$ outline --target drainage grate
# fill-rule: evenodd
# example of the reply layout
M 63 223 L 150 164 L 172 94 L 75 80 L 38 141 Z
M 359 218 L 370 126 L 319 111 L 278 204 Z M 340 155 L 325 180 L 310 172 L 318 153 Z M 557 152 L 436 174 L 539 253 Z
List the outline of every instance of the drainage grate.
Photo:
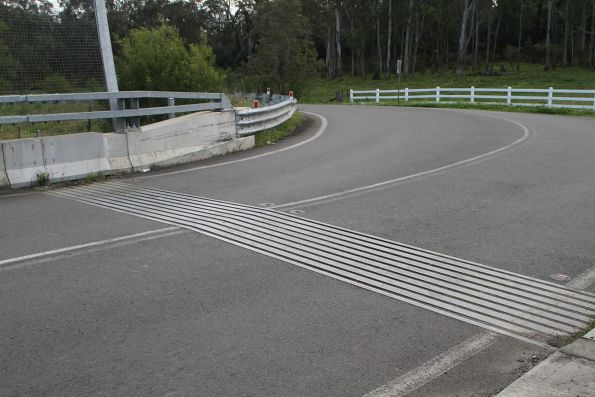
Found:
M 585 327 L 595 315 L 595 295 L 526 276 L 452 257 L 273 210 L 155 189 L 134 187 L 123 183 L 107 182 L 84 186 L 71 187 L 53 191 L 49 194 L 64 197 L 150 219 L 187 228 L 284 261 L 408 303 L 504 334 L 541 340 L 574 333 Z

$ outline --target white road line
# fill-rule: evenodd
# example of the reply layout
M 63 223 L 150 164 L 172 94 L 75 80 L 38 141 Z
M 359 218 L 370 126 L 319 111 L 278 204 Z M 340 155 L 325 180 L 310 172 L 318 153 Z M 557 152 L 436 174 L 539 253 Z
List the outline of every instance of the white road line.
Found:
M 577 289 L 583 290 L 588 288 L 595 283 L 595 266 L 578 275 L 578 276 L 567 283 L 566 282 L 566 286 Z
M 308 139 L 290 146 L 280 149 L 240 159 L 223 162 L 204 166 L 200 166 L 186 169 L 162 173 L 138 176 L 134 179 L 142 179 L 166 176 L 179 174 L 202 170 L 205 169 L 233 164 L 268 156 L 296 148 L 315 140 L 321 136 L 325 131 L 328 125 L 328 122 L 326 118 L 318 114 L 309 112 L 302 112 L 302 113 L 318 117 L 321 121 L 321 125 L 315 134 Z
M 472 337 L 458 345 L 426 362 L 420 366 L 367 394 L 363 397 L 392 397 L 403 396 L 417 389 L 423 385 L 438 377 L 455 366 L 480 352 L 490 346 L 496 341 L 497 335 L 491 332 L 480 333 Z
M 458 365 L 477 354 L 495 342 L 496 334 L 492 332 L 482 334 L 478 334 L 470 338 L 444 353 L 438 356 L 385 385 L 384 385 L 362 397 L 390 397 L 403 396 L 425 385 L 440 376 L 445 372 Z M 584 272 L 577 277 L 566 284 L 567 287 L 583 290 L 587 288 L 595 282 L 595 267 Z M 595 329 L 583 337 L 595 338 Z M 489 344 L 490 334 L 493 341 Z M 481 341 L 485 339 L 483 343 Z
M 40 258 L 88 248 L 115 243 L 128 240 L 137 239 L 148 236 L 152 236 L 156 234 L 165 233 L 180 229 L 179 227 L 168 227 L 159 229 L 108 239 L 86 243 L 62 248 L 17 257 L 8 259 L 0 260 L 0 268 L 4 268 L 8 265 L 19 262 L 27 261 Z
M 292 202 L 288 203 L 271 206 L 266 208 L 276 209 L 300 206 L 322 201 L 335 199 L 369 190 L 418 178 L 441 172 L 452 168 L 472 164 L 484 160 L 498 153 L 509 149 L 523 142 L 529 138 L 531 134 L 530 130 L 524 125 L 519 122 L 505 118 L 502 119 L 518 125 L 524 132 L 523 136 L 517 140 L 507 145 L 495 150 L 467 159 L 429 170 L 389 180 L 384 181 L 369 185 L 359 187 L 335 193 Z

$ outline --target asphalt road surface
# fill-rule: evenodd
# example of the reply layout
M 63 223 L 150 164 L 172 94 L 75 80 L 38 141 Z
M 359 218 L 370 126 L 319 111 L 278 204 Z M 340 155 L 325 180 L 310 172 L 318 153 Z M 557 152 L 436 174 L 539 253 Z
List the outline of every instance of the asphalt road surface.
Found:
M 494 395 L 553 351 L 552 347 L 593 315 L 595 299 L 593 281 L 595 258 L 595 120 L 587 118 L 431 109 L 358 106 L 303 106 L 309 120 L 299 133 L 277 144 L 182 167 L 162 170 L 83 187 L 0 196 L 0 396 L 79 396 L 83 395 L 162 396 L 388 396 Z

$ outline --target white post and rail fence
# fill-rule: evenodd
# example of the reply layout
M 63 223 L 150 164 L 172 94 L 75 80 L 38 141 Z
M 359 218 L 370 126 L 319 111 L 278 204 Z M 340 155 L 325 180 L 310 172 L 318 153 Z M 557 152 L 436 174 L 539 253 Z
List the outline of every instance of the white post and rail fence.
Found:
M 473 104 L 560 108 L 590 110 L 595 111 L 595 90 L 557 89 L 550 87 L 546 89 L 518 88 L 509 87 L 505 88 L 443 88 L 438 86 L 434 88 L 420 88 L 414 89 L 408 88 L 393 90 L 358 90 L 350 89 L 349 96 L 351 102 L 372 101 L 378 103 L 383 101 L 430 102 L 451 104 L 467 102 Z

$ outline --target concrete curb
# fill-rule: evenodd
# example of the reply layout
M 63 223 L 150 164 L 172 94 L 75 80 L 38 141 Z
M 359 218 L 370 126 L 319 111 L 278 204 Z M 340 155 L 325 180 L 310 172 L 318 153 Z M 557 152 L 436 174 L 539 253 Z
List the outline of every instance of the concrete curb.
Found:
M 529 397 L 538 396 L 542 397 L 573 396 L 591 396 L 595 388 L 595 341 L 585 338 L 579 339 L 555 353 L 528 372 L 497 395 L 499 397 Z

